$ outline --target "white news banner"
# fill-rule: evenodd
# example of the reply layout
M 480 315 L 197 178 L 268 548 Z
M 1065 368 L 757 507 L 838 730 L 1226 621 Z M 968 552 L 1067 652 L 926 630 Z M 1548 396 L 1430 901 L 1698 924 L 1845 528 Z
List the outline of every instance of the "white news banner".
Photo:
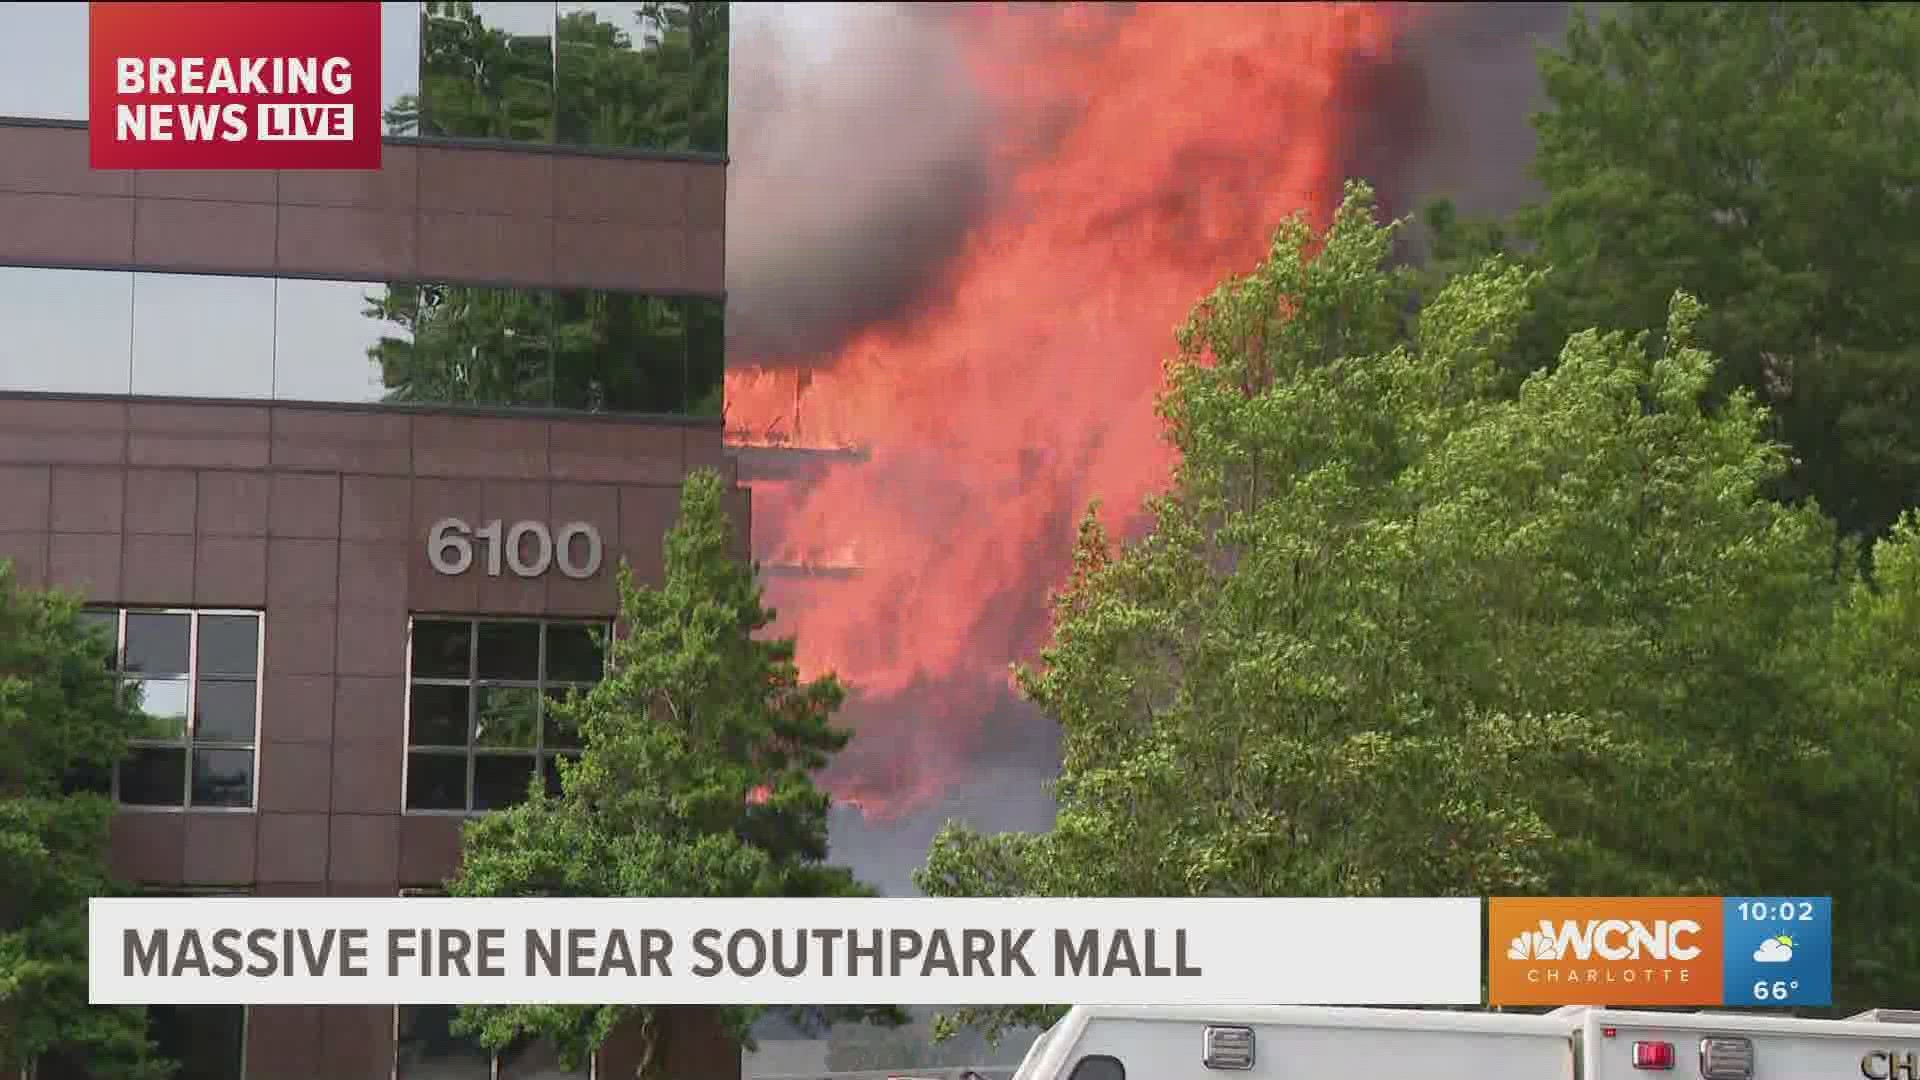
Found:
M 90 903 L 90 1000 L 96 1004 L 930 1004 L 1478 1004 L 1482 993 L 1481 902 L 1477 899 L 674 899 L 214 898 L 93 899 Z

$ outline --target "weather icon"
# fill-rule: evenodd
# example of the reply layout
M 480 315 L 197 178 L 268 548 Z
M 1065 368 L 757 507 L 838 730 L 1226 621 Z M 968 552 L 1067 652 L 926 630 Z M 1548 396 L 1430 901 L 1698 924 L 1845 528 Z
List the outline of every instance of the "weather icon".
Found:
M 1761 963 L 1785 963 L 1792 960 L 1794 943 L 1790 935 L 1782 934 L 1762 941 L 1753 954 L 1753 961 Z

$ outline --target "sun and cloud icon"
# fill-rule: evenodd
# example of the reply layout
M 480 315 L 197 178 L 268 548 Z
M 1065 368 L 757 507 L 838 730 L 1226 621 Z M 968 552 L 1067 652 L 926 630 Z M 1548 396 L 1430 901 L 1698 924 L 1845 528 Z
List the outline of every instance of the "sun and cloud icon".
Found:
M 1782 934 L 1764 939 L 1756 949 L 1753 955 L 1753 961 L 1760 963 L 1785 963 L 1792 960 L 1794 953 L 1794 943 L 1790 935 Z

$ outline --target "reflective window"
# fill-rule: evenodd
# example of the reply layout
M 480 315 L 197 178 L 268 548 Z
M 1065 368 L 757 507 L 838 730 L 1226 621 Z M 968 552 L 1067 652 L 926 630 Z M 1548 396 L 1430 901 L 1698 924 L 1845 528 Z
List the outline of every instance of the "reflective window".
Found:
M 268 398 L 273 392 L 275 281 L 270 278 L 219 277 L 202 274 L 135 274 L 133 290 L 132 393 L 139 394 L 225 398 Z
M 537 1040 L 522 1040 L 493 1056 L 473 1038 L 453 1033 L 456 1006 L 399 1006 L 396 1011 L 395 1080 L 583 1080 L 592 1075 L 587 1067 L 570 1071 L 561 1069 L 551 1044 Z
M 570 1071 L 562 1067 L 557 1051 L 549 1041 L 523 1038 L 504 1049 L 497 1056 L 497 1080 L 588 1080 L 592 1075 L 590 1066 L 586 1064 Z
M 440 619 L 421 617 L 412 620 L 405 795 L 408 810 L 474 812 L 503 808 L 523 800 L 537 775 L 548 792 L 559 795 L 561 762 L 577 759 L 581 741 L 577 728 L 561 706 L 572 693 L 590 688 L 602 676 L 605 624 L 560 621 Z
M 283 400 L 327 402 L 379 402 L 387 397 L 379 358 L 384 337 L 402 342 L 410 340 L 408 325 L 371 314 L 386 291 L 382 284 L 321 280 L 281 279 L 275 284 L 274 313 L 273 397 Z
M 78 120 L 87 120 L 88 4 L 81 2 L 7 2 L 0 5 L 0 116 Z
M 381 30 L 383 107 L 386 133 L 398 135 L 414 134 L 417 126 L 417 107 L 420 78 L 421 4 L 387 0 L 382 5 L 382 23 Z
M 101 627 L 102 638 L 116 643 L 110 659 L 139 708 L 143 722 L 131 741 L 130 755 L 119 764 L 111 783 L 112 792 L 122 804 L 151 807 L 252 807 L 260 691 L 259 682 L 261 617 L 256 611 L 92 610 L 86 616 Z
M 133 300 L 133 274 L 122 272 L 6 267 L 0 269 L 0 389 L 80 393 L 125 394 L 131 391 L 131 315 Z
M 427 2 L 422 30 L 417 132 L 425 135 L 548 142 L 554 139 L 554 4 L 525 2 Z
M 561 408 L 599 411 L 720 415 L 718 394 L 724 358 L 720 301 L 657 298 L 595 291 L 557 293 L 555 300 L 554 404 Z
M 198 1080 L 241 1080 L 244 1073 L 246 1008 L 238 1005 L 156 1005 L 147 1007 L 149 1032 L 161 1057 L 179 1063 L 178 1076 Z
M 398 1008 L 395 1080 L 470 1080 L 492 1080 L 491 1056 L 475 1039 L 453 1033 L 452 1026 L 458 1010 L 455 1006 L 402 1006 Z
M 552 403 L 553 299 L 549 291 L 483 287 L 394 284 L 375 296 L 369 313 L 401 332 L 380 341 L 375 354 L 388 402 L 548 406 Z
M 724 352 L 724 304 L 717 298 L 668 298 L 595 290 L 556 291 L 536 289 L 32 268 L 0 268 L 0 390 L 363 403 L 557 408 L 637 414 L 720 415 Z
M 560 142 L 583 145 L 725 152 L 726 143 L 728 42 L 728 5 L 724 3 L 561 2 L 557 25 L 557 126 Z

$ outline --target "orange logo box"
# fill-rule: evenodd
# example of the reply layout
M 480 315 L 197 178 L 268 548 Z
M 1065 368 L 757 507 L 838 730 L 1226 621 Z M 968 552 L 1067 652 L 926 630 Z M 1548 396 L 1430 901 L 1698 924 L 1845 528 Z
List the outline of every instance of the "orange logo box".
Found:
M 1724 965 L 1724 905 L 1720 898 L 1494 898 L 1489 901 L 1489 998 L 1492 1005 L 1702 1006 L 1722 1004 Z

